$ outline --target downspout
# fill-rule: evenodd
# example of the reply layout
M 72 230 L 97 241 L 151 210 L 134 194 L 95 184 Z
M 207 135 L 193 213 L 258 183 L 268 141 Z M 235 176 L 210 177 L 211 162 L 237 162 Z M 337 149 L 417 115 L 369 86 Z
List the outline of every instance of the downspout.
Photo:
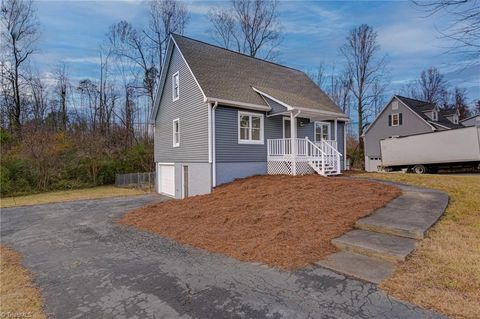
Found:
M 216 145 L 215 141 L 216 139 L 215 118 L 215 111 L 218 105 L 218 101 L 216 101 L 212 107 L 211 118 L 212 130 L 211 128 L 212 138 L 212 143 L 211 141 L 212 147 L 212 187 L 216 187 Z

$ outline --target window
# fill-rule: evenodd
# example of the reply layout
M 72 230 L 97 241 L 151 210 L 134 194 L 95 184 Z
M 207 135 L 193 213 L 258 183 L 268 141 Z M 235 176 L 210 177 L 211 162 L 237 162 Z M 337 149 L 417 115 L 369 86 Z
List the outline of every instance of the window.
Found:
M 330 124 L 325 122 L 315 122 L 315 142 L 319 142 L 322 140 L 329 140 L 330 138 Z
M 438 121 L 438 112 L 434 110 L 433 112 L 432 110 L 432 120 L 434 121 Z
M 263 114 L 239 112 L 238 127 L 238 143 L 245 144 L 263 144 L 264 140 L 263 136 L 264 134 L 263 129 L 264 119 Z
M 394 100 L 392 103 L 392 110 L 397 110 L 398 108 L 398 101 Z
M 398 126 L 403 124 L 402 121 L 402 113 L 395 113 L 391 115 L 390 114 L 388 118 L 389 122 L 389 126 Z
M 455 114 L 453 117 L 453 123 L 455 124 L 459 124 L 459 119 L 458 115 Z
M 173 101 L 175 101 L 179 99 L 179 72 L 176 72 L 172 77 L 172 93 Z
M 180 145 L 180 134 L 179 119 L 175 119 L 174 121 L 173 119 L 173 147 L 179 147 Z

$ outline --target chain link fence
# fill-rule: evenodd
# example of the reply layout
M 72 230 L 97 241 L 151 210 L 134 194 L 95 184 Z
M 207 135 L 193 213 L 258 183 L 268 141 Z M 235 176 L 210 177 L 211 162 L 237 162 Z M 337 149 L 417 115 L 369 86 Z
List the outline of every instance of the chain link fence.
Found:
M 145 188 L 153 190 L 155 187 L 155 179 L 156 175 L 155 172 L 145 172 L 141 173 L 117 174 L 116 173 L 115 180 L 115 187 L 132 188 Z

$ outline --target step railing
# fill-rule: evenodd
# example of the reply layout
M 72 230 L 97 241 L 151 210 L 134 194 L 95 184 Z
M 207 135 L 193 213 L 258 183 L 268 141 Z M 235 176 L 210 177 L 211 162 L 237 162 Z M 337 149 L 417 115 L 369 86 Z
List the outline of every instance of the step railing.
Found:
M 338 173 L 340 172 L 340 158 L 341 154 L 335 149 L 336 141 L 323 141 L 316 143 L 313 142 L 306 138 L 267 139 L 267 160 L 274 161 L 305 162 L 309 162 L 310 166 L 321 175 L 334 171 Z
M 342 155 L 338 150 L 336 141 L 328 140 L 322 140 L 316 143 L 316 144 L 327 156 L 329 163 L 334 167 L 337 174 L 339 174 L 341 170 L 341 162 L 340 158 Z

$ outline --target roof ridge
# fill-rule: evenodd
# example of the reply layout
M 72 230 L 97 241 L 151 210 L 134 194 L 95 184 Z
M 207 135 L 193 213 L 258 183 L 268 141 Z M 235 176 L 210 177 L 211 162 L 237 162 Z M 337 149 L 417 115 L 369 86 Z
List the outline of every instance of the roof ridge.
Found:
M 216 45 L 203 41 L 189 37 L 175 33 L 172 32 L 171 35 L 184 38 L 213 47 L 232 53 L 240 55 L 248 58 L 275 65 L 281 67 L 289 69 L 302 73 L 306 75 L 304 71 L 291 67 L 274 62 L 259 58 L 250 56 L 233 50 L 229 49 Z
M 417 99 L 409 97 L 407 97 L 400 95 L 397 94 L 394 96 L 398 96 L 397 97 L 411 100 L 424 103 L 427 104 L 435 105 L 437 104 L 433 103 Z

